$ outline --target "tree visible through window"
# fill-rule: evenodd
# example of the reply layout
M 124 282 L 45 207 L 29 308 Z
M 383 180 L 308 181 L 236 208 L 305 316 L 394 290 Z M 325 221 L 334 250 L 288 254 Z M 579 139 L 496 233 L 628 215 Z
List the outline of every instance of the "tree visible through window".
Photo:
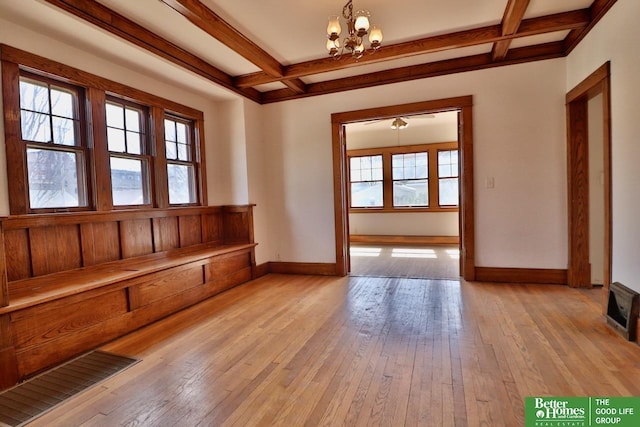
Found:
M 165 126 L 165 144 L 167 163 L 167 169 L 169 193 L 169 204 L 191 204 L 197 202 L 196 179 L 196 174 L 192 138 L 193 125 L 190 121 L 186 121 L 175 117 L 166 117 L 164 122 Z
M 110 153 L 110 160 L 112 196 L 114 206 L 133 205 L 145 205 L 150 203 L 149 188 L 149 166 L 147 156 L 147 143 L 144 122 L 144 116 L 142 107 L 130 105 L 110 99 L 106 105 L 107 133 L 108 149 Z
M 20 77 L 20 94 L 21 137 L 26 146 L 27 173 L 30 209 L 39 209 L 82 207 L 87 206 L 87 189 L 85 167 L 85 150 L 81 141 L 78 108 L 78 92 L 75 88 L 52 84 L 46 80 L 40 80 L 24 77 Z

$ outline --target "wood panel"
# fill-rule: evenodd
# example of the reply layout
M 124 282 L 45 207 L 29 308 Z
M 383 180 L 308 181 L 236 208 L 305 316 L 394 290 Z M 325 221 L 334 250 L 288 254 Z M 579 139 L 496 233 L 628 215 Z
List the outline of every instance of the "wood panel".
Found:
M 31 265 L 31 260 L 29 246 L 29 240 L 28 231 L 24 229 L 16 230 L 5 230 L 4 234 L 5 240 L 5 250 L 7 274 L 9 282 L 16 280 L 28 278 L 32 276 Z
M 125 290 L 120 290 L 91 298 L 66 304 L 64 300 L 57 303 L 44 304 L 12 314 L 12 324 L 14 345 L 17 351 L 40 345 L 49 341 L 72 335 L 91 326 L 101 323 L 113 317 L 126 313 L 128 308 Z
M 228 274 L 215 279 L 206 283 L 205 285 L 208 295 L 214 295 L 232 288 L 240 284 L 247 282 L 252 279 L 252 271 L 250 267 L 248 267 L 240 270 L 231 272 Z
M 149 254 L 153 253 L 153 239 L 151 223 L 151 219 L 138 219 L 136 220 L 128 220 L 120 221 L 120 233 L 122 256 L 123 259 Z
M 178 294 L 170 296 L 141 307 L 135 311 L 126 313 L 79 331 L 72 335 L 49 341 L 40 346 L 26 349 L 16 353 L 19 376 L 22 378 L 69 359 L 89 349 L 94 348 L 111 340 L 184 308 L 197 303 L 212 295 L 215 291 L 204 286 L 196 286 Z M 249 280 L 243 270 L 242 274 L 227 276 L 239 283 Z
M 250 205 L 248 209 L 241 207 L 225 207 L 223 217 L 223 228 L 224 242 L 225 244 L 248 243 L 253 243 L 253 229 L 252 208 Z
M 476 281 L 483 282 L 521 283 L 532 284 L 567 284 L 567 270 L 559 269 L 537 269 L 515 268 L 476 267 Z
M 29 231 L 31 258 L 33 275 L 38 276 L 82 267 L 82 250 L 81 245 L 80 230 L 78 225 L 59 225 L 61 226 L 43 227 L 34 227 Z
M 11 328 L 9 315 L 0 315 L 0 390 L 14 385 L 18 380 L 18 374 L 15 351 L 13 346 Z
M 3 230 L 2 223 L 0 223 L 0 307 L 9 306 L 9 290 L 7 276 L 5 256 L 4 234 Z
M 209 282 L 221 277 L 223 277 L 232 273 L 246 268 L 251 267 L 251 260 L 249 252 L 235 255 L 212 258 L 211 261 L 204 266 L 205 278 L 205 282 Z
M 166 217 L 164 218 L 153 218 L 154 252 L 160 252 L 172 249 L 176 249 L 180 247 L 180 237 L 177 217 Z
M 254 244 L 222 245 L 223 210 L 251 219 L 251 205 L 224 207 L 194 207 L 132 211 L 92 212 L 14 216 L 2 219 L 0 225 L 0 248 L 4 241 L 7 270 L 12 280 L 8 282 L 9 306 L 0 307 L 0 325 L 3 329 L 0 338 L 0 389 L 14 384 L 17 380 L 75 356 L 96 346 L 238 284 L 251 280 Z M 232 230 L 236 234 L 252 236 L 252 227 L 245 223 L 247 231 Z M 51 270 L 56 273 L 33 277 L 30 265 L 36 266 L 37 275 Z M 179 248 L 181 232 L 185 233 L 187 247 Z M 210 280 L 205 286 L 204 264 L 211 264 L 207 273 Z M 197 244 L 203 235 L 213 241 L 206 245 Z M 84 259 L 86 269 L 76 269 Z M 52 260 L 44 259 L 45 252 Z M 153 254 L 154 243 L 158 252 Z
M 82 254 L 84 266 L 90 266 L 121 259 L 119 226 L 117 222 L 97 222 L 95 223 L 88 223 L 80 224 L 80 228 L 82 240 Z
M 185 215 L 179 217 L 179 229 L 180 247 L 184 247 L 202 243 L 202 223 L 200 215 Z
M 217 243 L 222 244 L 223 240 L 223 235 L 222 231 L 223 227 L 223 223 L 222 214 L 218 212 L 212 214 L 202 214 L 202 227 L 203 243 Z
M 176 295 L 186 290 L 204 284 L 204 275 L 201 263 L 194 263 L 147 275 L 141 278 L 132 280 L 127 283 L 129 289 L 130 309 L 135 310 L 141 307 L 170 296 Z
M 336 264 L 332 263 L 317 263 L 295 262 L 269 262 L 269 270 L 271 273 L 288 274 L 313 275 L 320 275 L 331 276 L 336 275 Z

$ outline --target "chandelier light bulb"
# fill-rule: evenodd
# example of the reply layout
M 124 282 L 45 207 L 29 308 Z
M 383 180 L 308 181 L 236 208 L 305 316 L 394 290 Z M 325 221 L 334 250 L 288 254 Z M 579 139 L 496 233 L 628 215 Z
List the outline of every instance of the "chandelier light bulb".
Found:
M 333 15 L 329 17 L 329 20 L 327 28 L 327 35 L 330 40 L 336 40 L 339 36 L 341 32 L 341 27 L 339 18 L 337 15 Z
M 361 37 L 365 35 L 369 29 L 370 25 L 369 19 L 370 13 L 365 10 L 360 10 L 356 12 L 355 24 L 355 28 L 359 36 Z
M 372 48 L 375 49 L 379 48 L 383 39 L 383 37 L 382 30 L 373 25 L 369 34 L 369 41 L 371 45 Z

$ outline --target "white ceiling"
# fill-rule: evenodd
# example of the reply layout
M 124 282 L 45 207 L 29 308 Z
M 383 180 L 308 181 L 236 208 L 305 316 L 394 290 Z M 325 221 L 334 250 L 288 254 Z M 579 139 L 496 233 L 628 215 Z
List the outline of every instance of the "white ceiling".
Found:
M 327 16 L 340 13 L 346 0 L 305 1 L 293 0 L 201 0 L 201 2 L 284 65 L 328 57 L 325 48 Z M 42 0 L 0 0 L 0 18 L 26 26 L 51 37 L 56 38 L 90 52 L 94 52 L 115 62 L 215 97 L 228 97 L 228 91 L 220 89 L 214 84 L 157 57 Z M 494 24 L 500 24 L 508 0 L 406 0 L 399 2 L 384 0 L 354 0 L 354 9 L 367 8 L 372 16 L 371 21 L 383 29 L 385 45 Z M 231 76 L 236 76 L 261 71 L 258 67 L 198 28 L 177 12 L 159 0 L 97 0 L 103 5 L 121 14 L 180 47 L 198 56 Z M 304 77 L 304 83 L 313 83 L 451 58 L 491 52 L 492 44 L 419 55 Z M 566 11 L 588 8 L 594 0 L 531 0 L 524 18 L 531 18 Z M 516 39 L 511 46 L 517 47 L 562 40 L 568 33 L 564 31 L 545 35 Z M 285 87 L 282 83 L 276 82 L 256 87 L 261 91 L 268 91 Z

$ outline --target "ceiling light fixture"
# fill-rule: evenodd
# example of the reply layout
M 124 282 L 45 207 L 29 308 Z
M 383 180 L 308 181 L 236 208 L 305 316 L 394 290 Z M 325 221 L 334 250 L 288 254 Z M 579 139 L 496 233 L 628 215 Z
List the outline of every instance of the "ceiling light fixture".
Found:
M 401 118 L 400 119 L 399 117 L 394 119 L 391 125 L 391 128 L 395 130 L 405 129 L 409 124 Z
M 350 53 L 353 58 L 357 60 L 363 57 L 366 49 L 363 38 L 368 34 L 369 43 L 370 49 L 374 52 L 380 48 L 383 37 L 381 30 L 374 25 L 370 25 L 369 19 L 371 15 L 368 10 L 357 10 L 354 15 L 353 8 L 353 0 L 349 0 L 343 8 L 342 15 L 346 21 L 348 30 L 348 36 L 343 39 L 341 47 L 339 37 L 342 30 L 340 23 L 339 15 L 330 16 L 327 28 L 327 36 L 328 38 L 326 46 L 330 55 L 337 59 L 341 57 L 345 50 Z

